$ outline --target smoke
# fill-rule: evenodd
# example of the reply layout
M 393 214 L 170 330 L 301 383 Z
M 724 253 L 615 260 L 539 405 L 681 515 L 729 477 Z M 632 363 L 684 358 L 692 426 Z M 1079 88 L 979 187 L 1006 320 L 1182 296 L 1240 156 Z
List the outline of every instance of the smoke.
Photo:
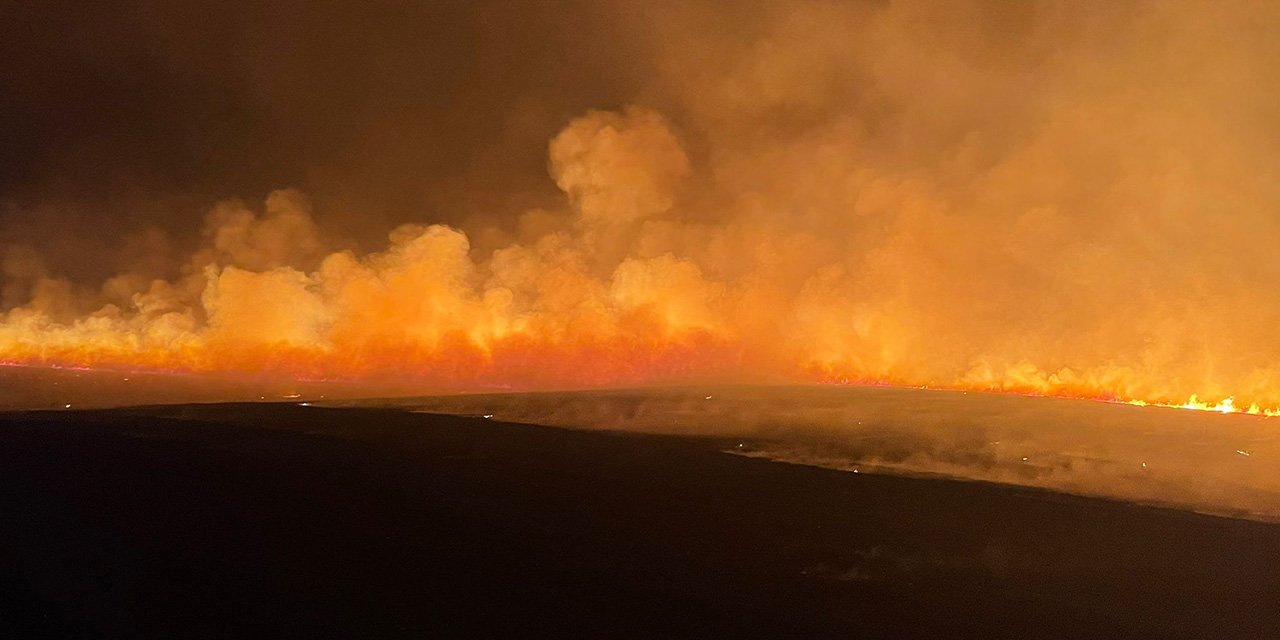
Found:
M 361 379 L 420 379 L 435 386 L 545 388 L 690 381 L 866 381 L 1180 403 L 1190 397 L 1280 407 L 1280 306 L 1268 294 L 1280 280 L 1280 182 L 1277 126 L 1280 10 L 1251 3 L 904 2 L 886 3 L 754 3 L 733 11 L 699 3 L 600 10 L 566 3 L 545 37 L 570 52 L 528 63 L 528 78 L 496 69 L 520 54 L 484 30 L 476 42 L 446 45 L 460 60 L 474 59 L 475 83 L 523 87 L 513 101 L 485 100 L 476 114 L 428 110 L 440 129 L 485 118 L 500 132 L 477 136 L 477 149 L 422 167 L 446 193 L 374 247 L 351 229 L 397 218 L 357 197 L 385 177 L 332 165 L 313 175 L 364 184 L 337 196 L 324 179 L 300 180 L 332 213 L 292 189 L 271 192 L 262 208 L 234 200 L 214 205 L 188 259 L 174 257 L 185 241 L 156 230 L 164 224 L 106 231 L 132 239 L 105 279 L 62 278 L 39 250 L 57 246 L 62 229 L 11 227 L 4 262 L 0 356 L 9 361 Z M 371 114 L 362 156 L 394 177 L 416 167 L 396 127 L 414 118 Z M 502 158 L 505 144 L 516 157 L 537 134 L 548 141 L 541 183 Z M 391 64 L 379 71 L 390 96 L 416 77 L 412 66 Z M 459 189 L 493 209 L 436 213 L 442 204 L 463 202 Z M 430 144 L 419 124 L 409 124 L 408 140 Z M 293 74 L 300 62 L 270 58 Z M 404 34 L 384 24 L 393 43 Z
M 1063 492 L 1169 505 L 1227 515 L 1276 521 L 1280 516 L 1280 478 L 1271 462 L 1280 452 L 1260 417 L 1154 409 L 1074 400 L 1036 399 L 1000 394 L 874 387 L 708 385 L 657 389 L 613 389 L 570 392 L 473 394 L 384 400 L 376 404 L 417 411 L 584 429 L 620 430 L 708 437 L 728 453 L 863 473 L 925 474 L 1043 488 Z M 369 406 L 369 399 L 328 402 L 337 406 Z

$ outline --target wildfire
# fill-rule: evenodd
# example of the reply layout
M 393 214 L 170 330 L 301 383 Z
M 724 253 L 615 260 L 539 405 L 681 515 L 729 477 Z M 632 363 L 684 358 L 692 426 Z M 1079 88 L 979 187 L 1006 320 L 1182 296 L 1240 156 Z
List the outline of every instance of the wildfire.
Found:
M 46 275 L 5 285 L 6 298 L 24 290 L 28 299 L 0 314 L 0 361 L 8 364 L 160 371 L 264 374 L 297 379 L 394 380 L 439 389 L 595 387 L 700 381 L 882 384 L 1092 399 L 1136 405 L 1267 416 L 1280 416 L 1280 395 L 1267 368 L 1216 373 L 1212 362 L 1183 367 L 1187 331 L 1162 314 L 1157 300 L 1145 329 L 1167 340 L 1141 336 L 1154 347 L 1117 355 L 1097 338 L 1120 334 L 1109 344 L 1125 350 L 1138 341 L 1110 318 L 1085 306 L 1076 325 L 1061 319 L 1058 298 L 1031 316 L 1021 298 L 1004 292 L 1002 271 L 982 272 L 992 283 L 984 289 L 949 274 L 973 256 L 955 253 L 953 238 L 964 224 L 918 184 L 858 173 L 859 207 L 895 205 L 893 231 L 876 250 L 851 260 L 816 232 L 795 231 L 767 216 L 721 225 L 683 220 L 672 211 L 691 164 L 675 134 L 660 114 L 634 107 L 622 113 L 593 112 L 573 122 L 550 143 L 550 173 L 566 198 L 563 212 L 530 212 L 527 228 L 499 246 L 479 250 L 466 232 L 443 225 L 407 225 L 394 229 L 384 250 L 368 254 L 326 249 L 305 197 L 291 190 L 272 193 L 261 215 L 238 202 L 220 204 L 208 217 L 204 246 L 168 279 L 121 273 L 91 292 Z M 1233 389 L 1214 403 L 1186 393 L 1204 389 Z M 1062 347 L 1082 326 L 1095 331 Z M 37 273 L 39 269 L 5 266 L 13 273 Z
M 1127 400 L 1127 404 L 1138 406 L 1149 406 L 1215 412 L 1227 414 L 1234 413 L 1243 413 L 1249 415 L 1261 415 L 1269 417 L 1275 417 L 1280 416 L 1280 408 L 1262 408 L 1258 403 L 1251 403 L 1245 410 L 1236 406 L 1233 397 L 1228 397 L 1216 403 L 1212 404 L 1199 399 L 1198 395 L 1192 394 L 1186 403 L 1147 402 L 1142 400 Z
M 1086 390 L 1045 389 L 1030 391 L 1018 388 L 1006 388 L 958 383 L 948 384 L 911 384 L 882 380 L 864 380 L 843 376 L 836 379 L 822 377 L 821 382 L 827 384 L 845 384 L 899 386 L 954 391 L 971 391 L 1080 400 L 1087 400 L 1141 407 L 1150 407 L 1212 412 L 1226 414 L 1240 414 L 1270 417 L 1280 417 L 1280 407 L 1265 408 L 1257 403 L 1251 403 L 1246 409 L 1236 406 L 1234 397 L 1227 397 L 1213 404 L 1200 399 L 1198 394 L 1192 394 L 1186 402 L 1151 401 L 1139 399 L 1122 399 L 1103 390 L 1090 391 Z

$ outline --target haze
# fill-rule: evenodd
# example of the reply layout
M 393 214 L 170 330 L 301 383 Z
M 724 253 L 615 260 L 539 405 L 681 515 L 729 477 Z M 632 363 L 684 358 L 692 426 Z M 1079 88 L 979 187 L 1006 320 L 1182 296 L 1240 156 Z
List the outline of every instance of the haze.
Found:
M 354 380 L 418 380 L 432 389 L 591 387 L 696 381 L 875 382 L 1179 403 L 1190 398 L 1280 407 L 1280 304 L 1270 295 L 1280 278 L 1277 123 L 1280 8 L 1264 3 L 1203 2 L 501 3 L 314 7 L 300 3 L 183 5 L 135 2 L 100 9 L 30 6 L 11 9 L 0 47 L 4 118 L 0 119 L 0 240 L 4 253 L 0 358 L 16 363 Z

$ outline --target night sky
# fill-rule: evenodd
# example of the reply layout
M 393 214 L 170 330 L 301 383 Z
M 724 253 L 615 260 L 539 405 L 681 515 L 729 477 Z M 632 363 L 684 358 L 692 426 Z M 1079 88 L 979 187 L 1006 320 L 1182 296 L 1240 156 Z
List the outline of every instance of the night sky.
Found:
M 189 242 L 209 206 L 224 198 L 260 199 L 272 189 L 292 187 L 305 191 L 336 232 L 379 243 L 396 222 L 423 219 L 457 224 L 479 211 L 491 215 L 547 202 L 558 194 L 546 177 L 545 144 L 569 119 L 587 109 L 616 107 L 644 93 L 646 62 L 635 53 L 644 37 L 629 19 L 635 11 L 661 11 L 651 4 L 460 2 L 235 2 L 7 3 L 0 33 L 0 243 L 36 244 L 61 271 L 82 277 L 106 272 L 93 266 L 113 260 L 119 235 L 151 224 Z M 43 237 L 51 227 L 60 229 L 56 244 Z

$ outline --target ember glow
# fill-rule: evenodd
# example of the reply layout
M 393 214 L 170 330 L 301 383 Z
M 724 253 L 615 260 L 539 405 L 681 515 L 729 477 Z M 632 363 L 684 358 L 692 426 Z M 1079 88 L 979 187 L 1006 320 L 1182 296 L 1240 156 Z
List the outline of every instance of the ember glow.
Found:
M 534 206 L 403 220 L 383 228 L 381 244 L 360 249 L 345 220 L 396 219 L 319 178 L 270 192 L 263 202 L 224 199 L 211 205 L 193 249 L 178 259 L 164 225 L 118 231 L 132 257 L 98 278 L 63 276 L 58 265 L 75 271 L 56 229 L 6 234 L 0 360 L 19 365 L 269 375 L 282 378 L 417 381 L 433 389 L 601 387 L 703 381 L 879 384 L 1044 395 L 1229 413 L 1280 416 L 1280 307 L 1269 294 L 1280 280 L 1280 145 L 1275 122 L 1278 11 L 1273 7 L 1212 3 L 1019 3 L 1018 10 L 991 13 L 986 2 L 875 4 L 770 3 L 731 18 L 695 3 L 662 14 L 591 15 L 622 49 L 648 65 L 642 79 L 610 96 L 620 107 L 597 109 L 584 98 L 565 119 L 495 111 L 489 118 L 545 141 L 548 196 Z M 474 201 L 492 202 L 505 186 L 519 203 L 525 187 L 458 178 L 458 184 L 486 184 Z M 485 175 L 486 163 L 459 157 L 457 175 Z M 374 142 L 369 156 L 396 156 L 399 142 Z

